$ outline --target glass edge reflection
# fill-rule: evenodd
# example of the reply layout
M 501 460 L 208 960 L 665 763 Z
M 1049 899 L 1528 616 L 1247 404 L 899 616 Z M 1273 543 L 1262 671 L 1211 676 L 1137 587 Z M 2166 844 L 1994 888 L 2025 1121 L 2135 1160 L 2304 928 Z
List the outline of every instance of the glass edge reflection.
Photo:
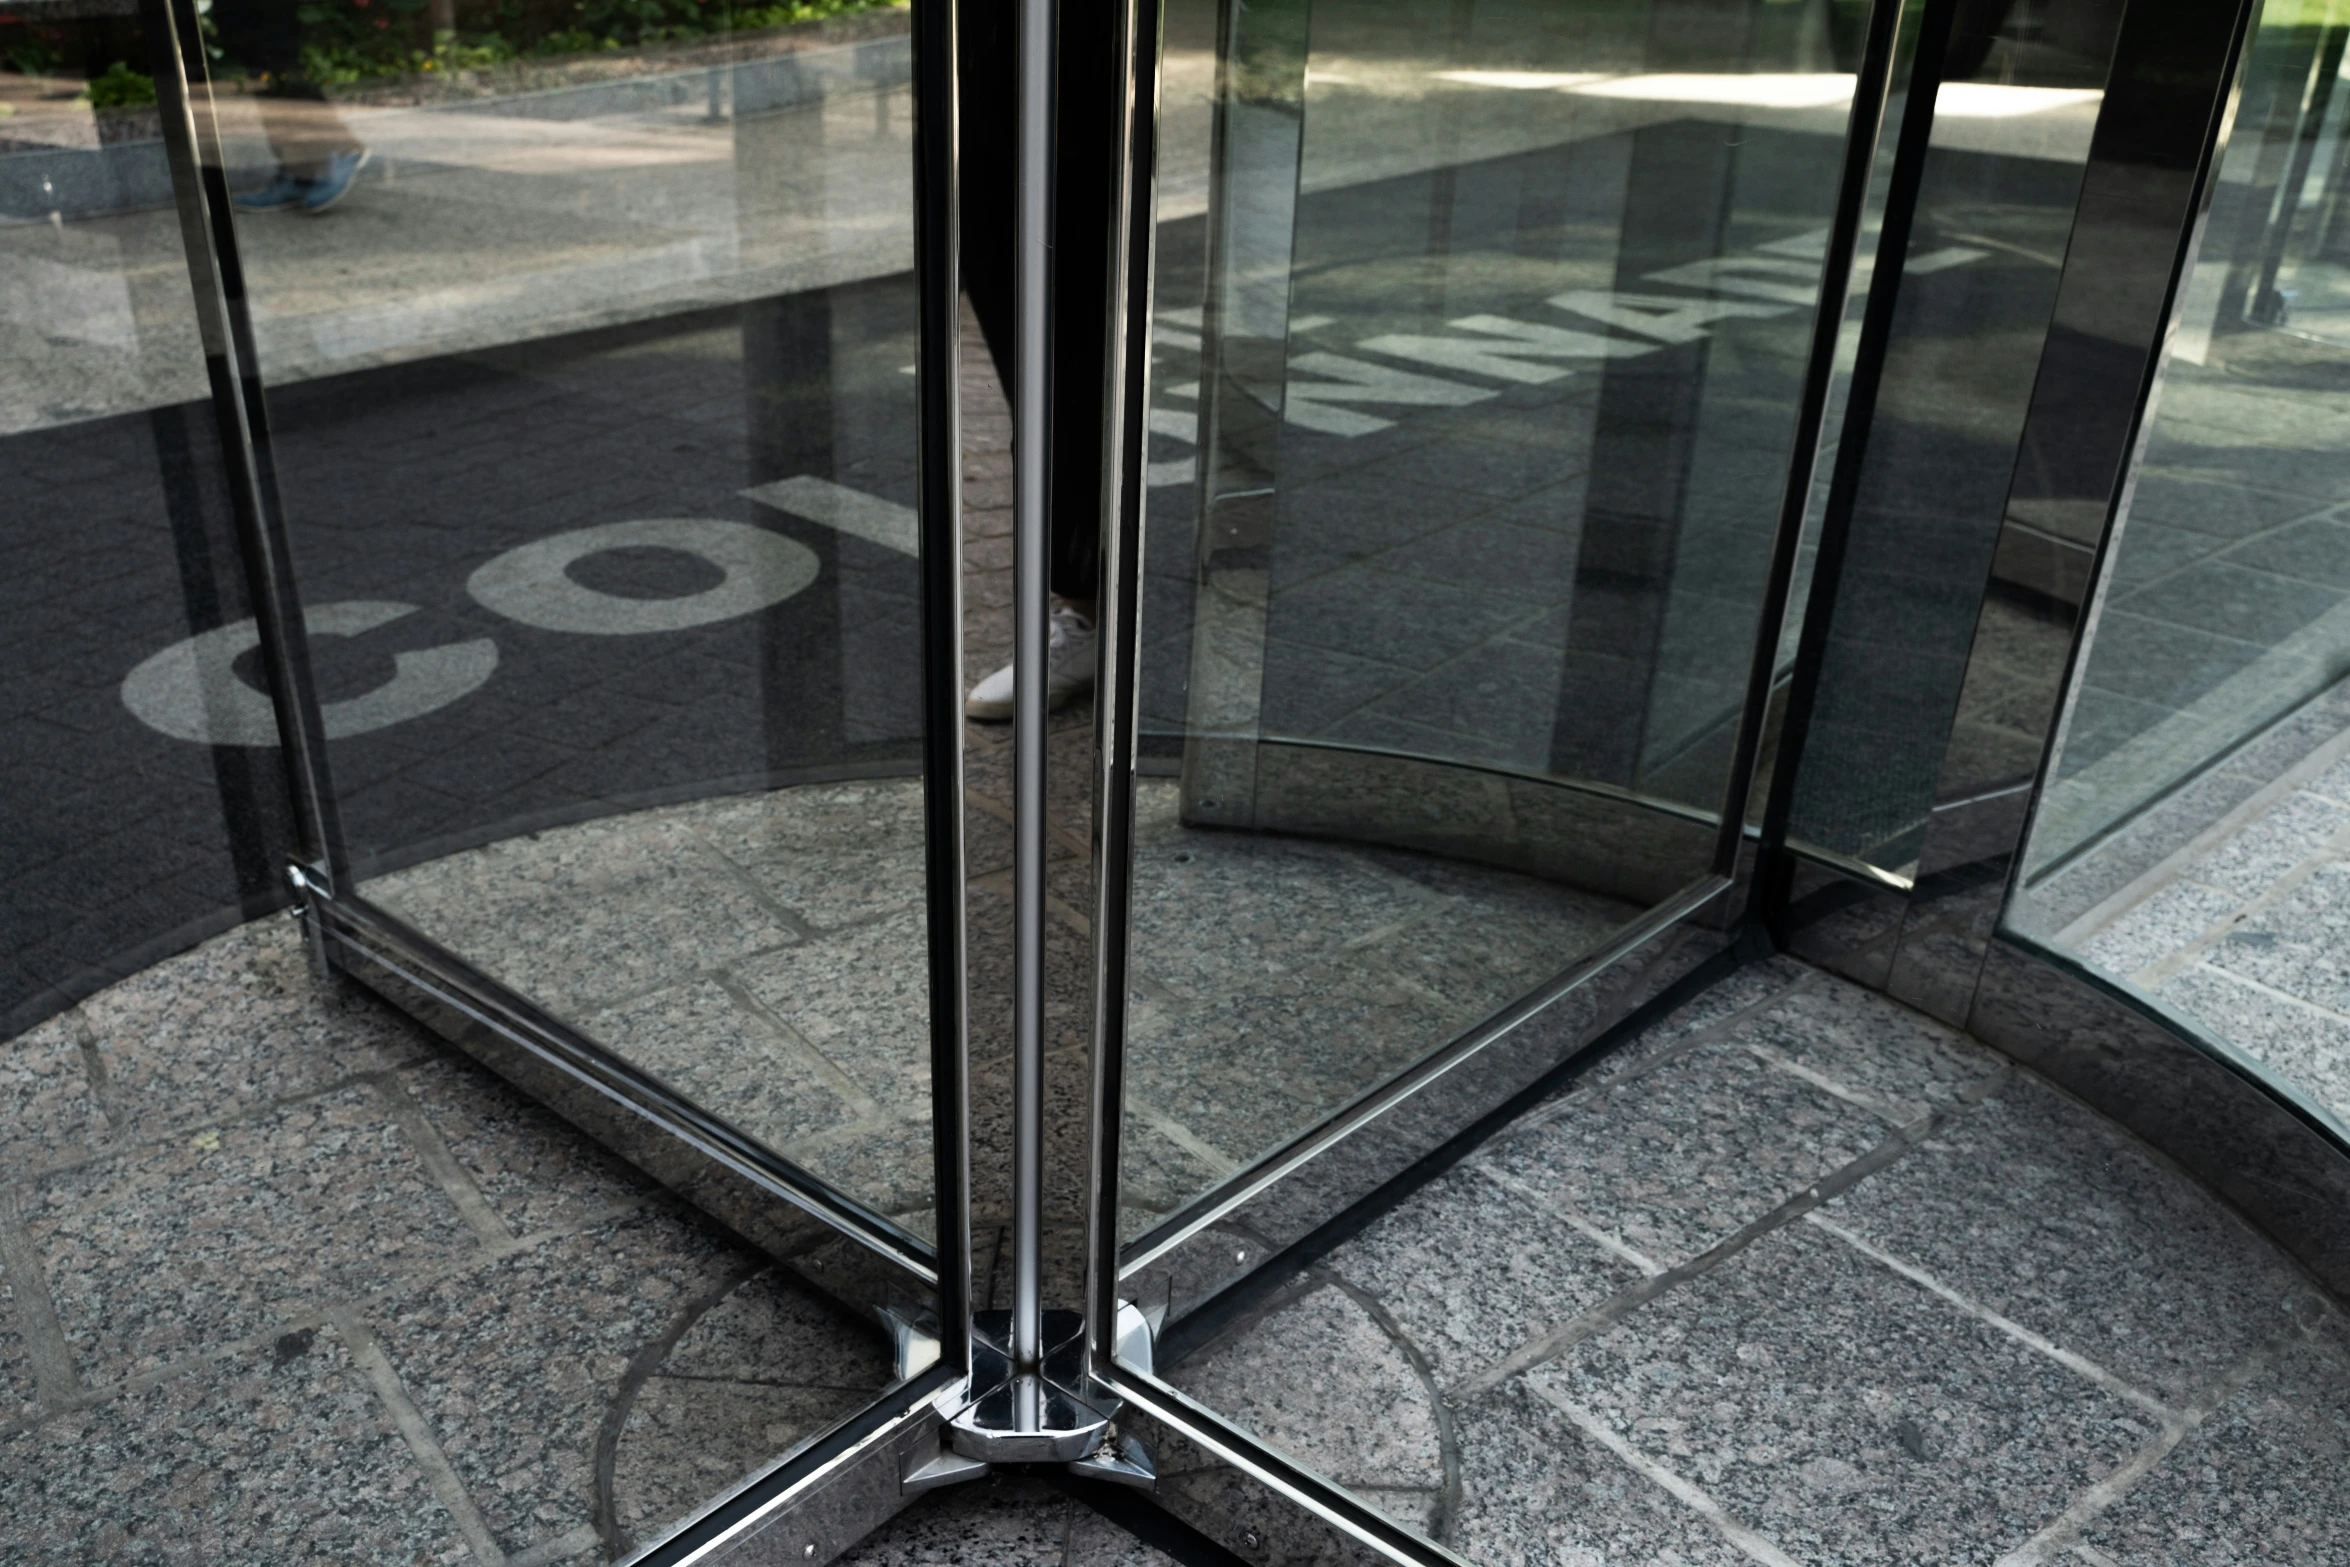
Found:
M 334 897 L 315 885 L 304 887 L 310 916 L 328 931 L 342 968 L 355 956 L 526 1051 L 543 1064 L 652 1127 L 658 1134 L 782 1200 L 933 1290 L 937 1283 L 933 1248 L 893 1222 L 771 1151 L 603 1047 L 480 974 L 420 933 L 362 899 Z
M 1709 874 L 1628 924 L 1587 957 L 1575 961 L 1551 979 L 1425 1055 L 1403 1071 L 1362 1093 L 1325 1119 L 1231 1177 L 1119 1249 L 1119 1280 L 1135 1275 L 1427 1089 L 1656 938 L 1688 922 L 1729 893 L 1735 884 L 1727 877 Z

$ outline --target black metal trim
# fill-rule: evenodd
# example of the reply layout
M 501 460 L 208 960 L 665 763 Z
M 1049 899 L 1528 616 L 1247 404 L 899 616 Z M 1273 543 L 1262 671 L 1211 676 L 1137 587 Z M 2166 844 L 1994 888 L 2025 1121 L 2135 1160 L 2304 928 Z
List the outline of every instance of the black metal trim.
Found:
M 2075 715 L 2080 677 L 2102 614 L 2110 571 L 2134 496 L 2185 294 L 2203 244 L 2219 166 L 2230 142 L 2251 50 L 2247 47 L 2262 0 L 2237 0 L 2236 20 L 2217 77 L 2224 88 L 2214 101 L 2188 205 L 2193 216 L 2180 232 L 2161 311 L 2161 337 L 2147 357 L 2089 575 L 2089 586 L 2076 619 L 2058 686 L 2058 706 L 2047 727 L 2001 902 L 2001 934 L 2006 935 L 2006 915 L 2027 887 L 2027 857 L 2044 796 Z M 2039 873 L 2049 875 L 2106 835 L 2097 834 Z
M 965 921 L 964 762 L 960 380 L 957 23 L 953 0 L 914 0 L 911 32 L 917 289 L 919 304 L 917 465 L 924 730 L 925 842 L 932 1070 L 936 1276 L 942 1361 L 967 1372 L 971 1353 L 970 1128 Z
M 1127 999 L 1130 955 L 1134 784 L 1139 732 L 1140 609 L 1150 382 L 1151 315 L 1155 291 L 1156 145 L 1163 10 L 1156 0 L 1121 0 L 1119 20 L 1123 81 L 1117 184 L 1112 199 L 1111 269 L 1105 361 L 1105 399 L 1110 438 L 1104 476 L 1102 577 L 1107 589 L 1098 602 L 1097 773 L 1093 811 L 1095 860 L 1093 1081 L 1086 1296 L 1088 1366 L 1111 1359 L 1119 1300 L 1119 1224 Z
M 1894 319 L 1917 210 L 1956 0 L 1924 0 L 1871 280 L 1796 658 L 1791 671 L 1778 751 L 1762 825 L 1754 907 L 1779 945 L 1786 945 L 1785 909 L 1793 877 L 1793 859 L 1784 851 L 1796 786 L 1828 650 L 1829 639 L 1877 402 L 1893 337 Z
M 266 405 L 251 325 L 251 315 L 194 0 L 140 0 L 161 124 L 239 542 L 271 693 L 302 858 L 340 892 L 348 889 L 348 874 L 315 681 L 270 444 Z
M 903 1433 L 937 1417 L 933 1401 L 964 1374 L 944 1362 L 895 1386 L 872 1403 L 835 1423 L 800 1449 L 713 1502 L 669 1537 L 625 1559 L 628 1567 L 680 1567 L 717 1558 L 755 1526 L 806 1499 L 802 1495 L 864 1453 L 894 1444 Z
M 1106 1387 L 1129 1404 L 1136 1413 L 1167 1428 L 1259 1482 L 1359 1544 L 1404 1567 L 1476 1567 L 1469 1560 L 1398 1523 L 1346 1489 L 1288 1458 L 1283 1453 L 1167 1384 L 1124 1365 L 1115 1363 L 1098 1373 Z
M 1734 745 L 1716 868 L 1733 875 L 1750 809 L 1751 789 L 1777 673 L 1777 656 L 1835 378 L 1835 366 L 1891 81 L 1905 0 L 1875 0 L 1870 12 L 1849 120 L 1834 214 L 1827 243 L 1810 350 L 1799 400 L 1795 440 L 1789 463 L 1750 670 L 1747 694 Z M 1792 704 L 1782 733 L 1793 729 Z

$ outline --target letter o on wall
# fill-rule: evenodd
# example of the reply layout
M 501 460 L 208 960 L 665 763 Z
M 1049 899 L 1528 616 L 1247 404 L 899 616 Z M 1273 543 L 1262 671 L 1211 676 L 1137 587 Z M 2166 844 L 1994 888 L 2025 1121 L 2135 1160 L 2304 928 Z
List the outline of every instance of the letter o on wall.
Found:
M 185 639 L 144 660 L 124 680 L 120 695 L 129 711 L 151 727 L 174 738 L 211 745 L 274 746 L 280 741 L 271 698 L 236 675 L 234 663 L 262 640 L 255 620 L 245 619 Z M 395 654 L 393 679 L 359 696 L 320 705 L 326 739 L 344 739 L 419 717 L 462 698 L 488 681 L 498 662 L 497 646 L 487 638 Z M 336 601 L 307 608 L 304 619 L 312 636 L 357 636 L 414 613 L 417 606 L 389 601 Z
M 570 530 L 506 551 L 477 569 L 467 581 L 468 592 L 484 607 L 522 624 L 549 631 L 598 635 L 632 635 L 682 630 L 763 610 L 803 590 L 819 573 L 815 553 L 790 538 L 749 524 L 714 519 L 676 518 L 618 522 Z M 597 553 L 627 547 L 663 548 L 696 555 L 723 571 L 725 580 L 703 592 L 671 598 L 640 599 L 603 592 L 572 579 L 567 567 Z

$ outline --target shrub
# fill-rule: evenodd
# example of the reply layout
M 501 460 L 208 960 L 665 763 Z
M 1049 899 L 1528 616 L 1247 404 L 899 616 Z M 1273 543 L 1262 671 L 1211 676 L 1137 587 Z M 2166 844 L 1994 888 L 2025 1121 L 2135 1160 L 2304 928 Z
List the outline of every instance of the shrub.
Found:
M 88 82 L 87 95 L 93 107 L 100 110 L 144 107 L 156 104 L 156 89 L 151 76 L 132 70 L 125 61 L 115 60 L 103 73 Z

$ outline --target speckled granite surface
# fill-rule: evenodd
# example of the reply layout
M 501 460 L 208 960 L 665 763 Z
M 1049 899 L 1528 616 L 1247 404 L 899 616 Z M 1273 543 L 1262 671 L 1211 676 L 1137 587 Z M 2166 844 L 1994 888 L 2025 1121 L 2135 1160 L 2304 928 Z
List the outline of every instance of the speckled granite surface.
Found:
M 776 1151 L 920 1233 L 927 1233 L 930 1085 L 918 779 L 816 785 L 700 801 L 539 832 L 370 879 L 364 894 Z M 1129 1234 L 1196 1197 L 1547 978 L 1631 917 L 1631 907 L 1529 877 L 1403 851 L 1185 828 L 1176 821 L 1172 780 L 1139 785 L 1130 1060 Z M 971 991 L 978 1113 L 985 1120 L 1009 977 L 1004 961 L 1009 792 L 996 793 L 1001 734 L 978 730 L 971 744 Z M 1067 882 L 1050 901 L 1050 1006 L 1074 1112 L 1083 1114 L 1090 889 L 1083 756 L 1072 756 L 1048 846 Z M 1088 713 L 1072 708 L 1055 730 L 1061 750 L 1090 750 Z M 54 1092 L 28 1068 L 27 1098 Z
M 2339 1308 L 2229 1211 L 2117 1128 L 1971 1041 L 1876 995 L 1783 959 L 1741 970 L 1290 1279 L 1170 1373 L 1176 1383 L 1417 1529 L 1493 1567 L 1963 1562 L 2143 1567 L 2350 1560 L 2350 1339 Z
M 2338 730 L 2305 756 L 2266 760 L 2273 777 L 2251 781 L 2226 775 L 2205 781 L 2214 787 L 2234 781 L 2249 798 L 2204 797 L 2189 789 L 2149 814 L 2142 837 L 2202 804 L 2173 835 L 2197 829 L 2198 836 L 2052 937 L 2057 944 L 2233 1045 L 2346 1127 L 2350 1125 L 2350 806 L 2350 734 Z M 2110 859 L 2128 868 L 2134 827 L 2063 872 L 2057 880 L 2090 878 Z
M 882 1337 L 783 1276 L 369 996 L 312 980 L 291 921 L 273 917 L 147 971 L 0 1049 L 0 1074 L 16 1089 L 0 1122 L 0 1559 L 12 1563 L 547 1563 L 604 1561 L 659 1535 L 704 1498 L 871 1397 L 890 1374 Z

